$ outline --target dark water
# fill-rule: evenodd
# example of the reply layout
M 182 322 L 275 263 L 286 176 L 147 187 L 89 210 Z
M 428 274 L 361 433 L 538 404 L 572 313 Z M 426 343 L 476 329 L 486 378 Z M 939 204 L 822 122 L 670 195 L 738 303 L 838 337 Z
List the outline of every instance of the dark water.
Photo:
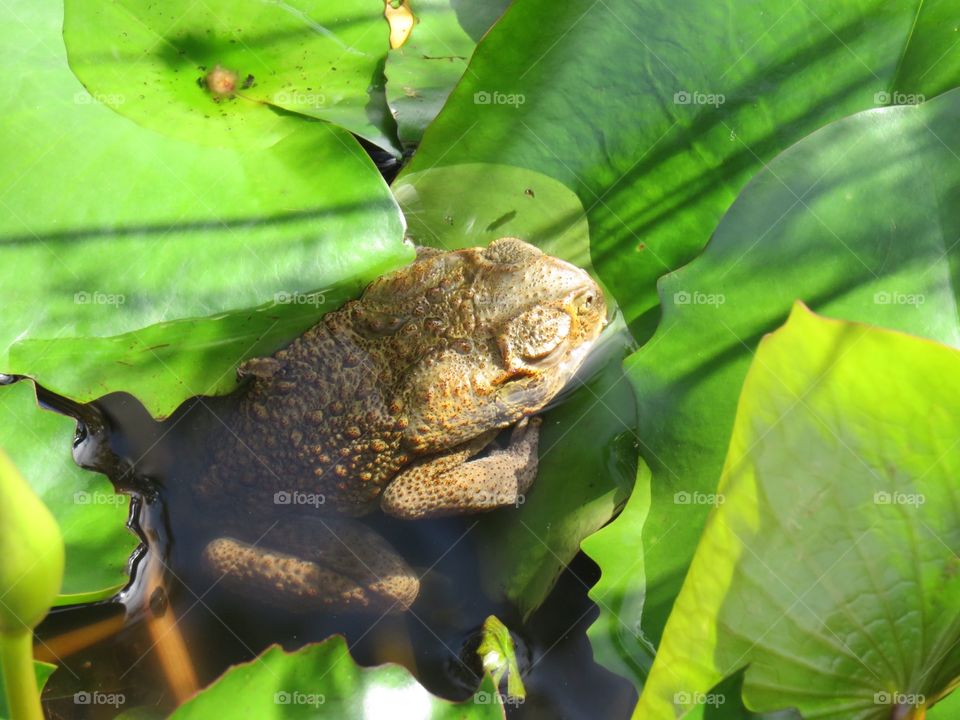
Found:
M 81 464 L 106 473 L 118 488 L 133 495 L 131 525 L 145 541 L 132 561 L 132 582 L 110 602 L 58 609 L 39 627 L 38 636 L 55 650 L 66 633 L 112 620 L 124 622 L 119 632 L 70 654 L 49 682 L 43 698 L 50 718 L 110 718 L 135 706 L 149 706 L 166 715 L 176 704 L 145 619 L 156 614 L 176 622 L 201 686 L 211 682 L 233 664 L 249 660 L 275 642 L 290 650 L 338 633 L 345 636 L 352 655 L 361 666 L 393 661 L 406 665 L 430 692 L 456 701 L 470 696 L 479 681 L 479 668 L 470 644 L 487 615 L 496 614 L 516 635 L 527 658 L 525 678 L 529 697 L 523 705 L 506 707 L 509 718 L 628 718 L 637 698 L 631 684 L 594 663 L 585 630 L 598 614 L 587 597 L 587 589 L 597 580 L 598 570 L 588 558 L 579 555 L 563 575 L 548 601 L 525 623 L 514 607 L 489 598 L 481 586 L 475 518 L 465 517 L 410 522 L 394 519 L 377 512 L 361 520 L 385 537 L 422 577 L 420 596 L 409 613 L 392 615 L 320 613 L 298 614 L 282 611 L 259 599 L 234 595 L 201 569 L 199 558 L 207 542 L 217 536 L 221 525 L 215 511 L 197 506 L 193 486 L 209 450 L 204 441 L 233 400 L 204 398 L 188 401 L 166 422 L 155 422 L 134 397 L 117 393 L 89 406 L 79 406 L 45 394 L 45 402 L 82 419 L 74 452 Z M 123 693 L 123 705 L 77 705 L 76 692 Z M 156 571 L 162 579 L 162 589 L 148 591 L 146 577 Z

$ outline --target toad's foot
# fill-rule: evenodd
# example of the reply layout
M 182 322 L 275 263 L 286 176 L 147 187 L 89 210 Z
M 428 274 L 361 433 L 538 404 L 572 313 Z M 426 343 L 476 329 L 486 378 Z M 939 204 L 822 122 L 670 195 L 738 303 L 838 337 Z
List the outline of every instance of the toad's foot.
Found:
M 406 519 L 413 519 L 487 511 L 499 507 L 519 503 L 536 477 L 540 418 L 534 417 L 522 421 L 515 426 L 507 447 L 494 449 L 484 458 L 468 460 L 489 443 L 489 436 L 485 436 L 454 451 L 416 464 L 396 477 L 385 490 L 381 499 L 381 507 L 387 514 Z
M 203 554 L 204 565 L 211 574 L 231 590 L 291 611 L 308 611 L 312 610 L 398 612 L 406 611 L 415 600 L 419 591 L 419 581 L 409 566 L 382 537 L 358 522 L 339 518 L 282 520 L 255 545 L 229 537 L 218 538 L 207 545 Z

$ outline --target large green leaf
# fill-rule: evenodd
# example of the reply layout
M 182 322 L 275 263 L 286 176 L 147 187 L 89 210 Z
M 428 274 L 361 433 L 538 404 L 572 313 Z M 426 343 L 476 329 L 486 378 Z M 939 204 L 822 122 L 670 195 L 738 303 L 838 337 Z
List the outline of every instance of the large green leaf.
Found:
M 926 720 L 954 720 L 954 718 L 960 717 L 960 692 L 953 692 L 939 702 L 927 713 Z
M 397 153 L 395 122 L 387 109 L 382 69 L 389 46 L 389 30 L 380 4 L 363 0 L 264 2 L 211 3 L 176 0 L 150 4 L 128 0 L 66 0 L 64 31 L 71 66 L 94 99 L 103 100 L 120 113 L 149 128 L 177 137 L 219 146 L 272 146 L 290 131 L 276 124 L 276 108 L 330 121 Z M 219 66 L 237 75 L 235 96 L 214 98 L 206 88 L 205 75 Z
M 621 623 L 603 622 L 607 628 L 641 632 L 644 645 L 656 646 L 711 506 L 733 422 L 737 396 L 759 337 L 781 324 L 794 300 L 799 298 L 820 312 L 922 335 L 950 345 L 960 344 L 954 285 L 956 239 L 960 234 L 960 205 L 955 200 L 960 181 L 960 90 L 919 106 L 881 109 L 858 114 L 821 129 L 780 156 L 755 178 L 726 215 L 701 258 L 660 281 L 665 314 L 654 338 L 629 359 L 627 368 L 637 394 L 641 451 L 652 469 L 652 478 L 635 492 L 624 515 L 605 531 L 612 543 L 619 533 L 635 533 L 619 524 L 634 524 L 649 512 L 643 531 L 644 574 L 633 573 L 631 594 L 644 596 Z M 599 541 L 591 546 L 594 559 L 615 579 L 625 574 L 633 561 Z M 629 648 L 636 639 L 626 636 L 612 642 Z
M 955 3 L 948 1 L 825 0 L 705 3 L 700 0 L 608 0 L 588 4 L 574 0 L 517 0 L 478 46 L 467 71 L 437 119 L 427 131 L 408 172 L 475 161 L 523 166 L 554 177 L 577 193 L 589 215 L 594 266 L 616 297 L 639 340 L 646 337 L 657 319 L 655 280 L 698 254 L 728 206 L 751 177 L 777 153 L 828 122 L 881 103 L 913 101 L 918 93 L 931 97 L 958 84 L 960 53 L 950 52 L 956 41 Z M 489 207 L 495 218 L 510 208 Z
M 544 416 L 540 442 L 540 461 L 537 480 L 519 507 L 484 516 L 475 531 L 481 535 L 480 554 L 486 587 L 491 596 L 508 598 L 527 617 L 546 599 L 562 571 L 580 550 L 580 542 L 606 524 L 627 501 L 636 471 L 637 449 L 633 426 L 636 410 L 629 384 L 623 372 L 622 362 L 632 344 L 620 317 L 606 331 L 590 362 L 597 364 L 596 374 Z
M 110 595 L 126 582 L 126 563 L 138 541 L 134 533 L 126 528 L 129 501 L 127 497 L 115 493 L 109 481 L 102 475 L 81 469 L 74 462 L 71 452 L 75 423 L 72 419 L 38 407 L 32 382 L 22 381 L 11 385 L 0 385 L 0 443 L 20 470 L 34 491 L 54 515 L 60 527 L 66 550 L 65 574 L 58 604 L 87 601 Z
M 748 707 L 760 710 L 796 707 L 804 717 L 837 720 L 876 720 L 907 716 L 906 710 L 932 704 L 960 680 L 960 627 L 956 611 L 960 598 L 960 490 L 956 483 L 960 462 L 956 447 L 960 425 L 960 352 L 928 341 L 859 324 L 821 319 L 798 304 L 784 328 L 761 341 L 744 384 L 718 493 L 719 504 L 712 513 L 671 616 L 634 717 L 652 720 L 680 718 L 699 704 L 711 703 L 710 691 L 717 681 L 746 666 L 742 692 Z
M 0 153 L 0 273 L 5 311 L 0 322 L 0 371 L 36 374 L 46 387 L 85 400 L 111 390 L 125 389 L 145 399 L 154 413 L 165 414 L 191 393 L 201 389 L 222 390 L 234 364 L 247 354 L 291 337 L 322 312 L 305 293 L 334 286 L 348 292 L 413 256 L 402 242 L 403 218 L 374 166 L 349 134 L 326 123 L 260 109 L 275 130 L 269 141 L 242 148 L 216 148 L 167 137 L 134 124 L 89 96 L 68 68 L 60 31 L 60 4 L 53 0 L 11 5 L 0 31 L 7 40 L 0 45 L 4 68 Z M 87 338 L 127 333 L 166 320 L 204 316 L 259 305 L 279 297 L 288 302 L 267 310 L 231 316 L 216 324 L 192 323 L 106 341 L 88 342 Z M 79 341 L 22 346 L 8 358 L 8 347 L 17 340 L 80 337 Z
M 350 656 L 344 637 L 335 636 L 322 643 L 308 646 L 294 653 L 287 653 L 275 645 L 249 663 L 232 668 L 212 685 L 181 706 L 170 716 L 171 720 L 205 720 L 214 717 L 230 720 L 242 718 L 256 718 L 264 720 L 284 720 L 295 718 L 379 719 L 401 717 L 413 720 L 440 720 L 503 719 L 503 706 L 491 681 L 487 678 L 479 691 L 471 700 L 456 704 L 434 697 L 398 664 L 365 669 L 358 667 Z
M 538 479 L 521 506 L 482 516 L 476 529 L 483 537 L 481 560 L 486 588 L 491 595 L 512 601 L 527 616 L 541 605 L 564 568 L 579 550 L 580 540 L 607 523 L 626 500 L 635 470 L 636 450 L 632 429 L 635 407 L 623 375 L 622 360 L 633 344 L 620 317 L 606 329 L 589 368 L 580 374 L 583 386 L 569 394 L 560 406 L 546 413 L 542 431 Z M 409 221 L 408 234 L 416 243 L 445 249 L 481 245 L 503 236 L 518 236 L 565 260 L 589 269 L 589 236 L 584 210 L 576 195 L 555 179 L 524 168 L 482 163 L 468 163 L 404 175 L 394 185 L 394 192 Z
M 413 5 L 417 21 L 411 36 L 403 46 L 389 52 L 385 71 L 387 78 L 386 94 L 389 105 L 396 119 L 399 139 L 406 146 L 418 145 L 425 129 L 437 115 L 456 83 L 464 72 L 478 40 L 502 13 L 508 4 L 508 0 L 488 0 L 476 3 L 459 3 L 454 0 L 417 0 Z
M 391 270 L 413 250 L 398 247 L 383 256 L 367 258 L 363 276 L 331 281 L 327 288 L 317 292 L 279 292 L 274 295 L 275 301 L 256 308 L 235 310 L 210 317 L 174 320 L 115 336 L 20 340 L 10 347 L 9 366 L 46 381 L 49 386 L 77 400 L 89 401 L 113 391 L 131 391 L 156 416 L 165 417 L 189 396 L 227 394 L 239 386 L 234 367 L 247 358 L 269 355 L 318 322 L 322 315 L 358 294 L 367 282 L 383 272 Z M 336 247 L 327 247 L 327 256 L 338 251 Z

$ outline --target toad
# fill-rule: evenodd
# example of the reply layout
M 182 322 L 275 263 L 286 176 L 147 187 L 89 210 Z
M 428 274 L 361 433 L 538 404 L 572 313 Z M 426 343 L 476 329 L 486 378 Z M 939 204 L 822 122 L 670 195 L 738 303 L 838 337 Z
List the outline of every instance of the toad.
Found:
M 199 485 L 199 497 L 230 508 L 234 523 L 204 549 L 205 566 L 228 586 L 291 609 L 407 609 L 418 594 L 417 575 L 385 540 L 353 518 L 377 509 L 405 520 L 481 512 L 516 503 L 536 477 L 540 420 L 536 416 L 576 372 L 607 320 L 602 290 L 585 271 L 514 238 L 502 238 L 487 246 L 446 252 L 420 248 L 414 262 L 371 283 L 359 299 L 346 303 L 271 357 L 250 359 L 239 366 L 238 375 L 248 378 L 234 416 L 216 442 L 215 458 Z M 509 427 L 509 439 L 499 444 L 494 439 Z

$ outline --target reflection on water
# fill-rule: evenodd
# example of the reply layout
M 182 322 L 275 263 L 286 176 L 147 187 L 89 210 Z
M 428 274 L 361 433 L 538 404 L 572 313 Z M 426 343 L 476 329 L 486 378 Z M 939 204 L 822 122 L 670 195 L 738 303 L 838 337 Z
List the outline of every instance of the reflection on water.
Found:
M 471 640 L 487 615 L 496 614 L 522 639 L 530 658 L 526 704 L 507 707 L 510 718 L 628 718 L 636 697 L 631 685 L 595 664 L 584 632 L 597 614 L 585 594 L 599 573 L 587 558 L 578 556 L 543 607 L 525 624 L 514 608 L 488 597 L 481 586 L 477 555 L 479 534 L 472 533 L 477 518 L 468 516 L 416 521 L 401 521 L 376 512 L 353 520 L 393 546 L 420 579 L 420 593 L 408 613 L 344 612 L 336 607 L 297 613 L 278 605 L 264 588 L 239 594 L 237 584 L 209 572 L 201 562 L 204 549 L 237 522 L 236 505 L 229 499 L 197 503 L 197 484 L 217 453 L 211 439 L 221 437 L 221 417 L 229 417 L 235 398 L 191 399 L 165 422 L 155 422 L 133 397 L 116 393 L 89 407 L 58 405 L 85 419 L 75 453 L 82 463 L 108 474 L 118 487 L 134 494 L 134 522 L 148 549 L 135 559 L 131 584 L 112 602 L 56 610 L 42 625 L 37 634 L 64 662 L 44 690 L 46 712 L 55 718 L 111 718 L 130 707 L 149 706 L 164 714 L 176 705 L 184 683 L 209 684 L 230 665 L 249 660 L 275 642 L 290 650 L 338 633 L 345 636 L 355 661 L 366 666 L 392 661 L 406 666 L 431 692 L 454 700 L 469 697 L 479 681 Z M 102 701 L 78 705 L 75 693 L 85 693 Z M 307 521 L 317 523 L 316 506 L 305 504 Z M 262 523 L 250 527 L 262 533 Z

